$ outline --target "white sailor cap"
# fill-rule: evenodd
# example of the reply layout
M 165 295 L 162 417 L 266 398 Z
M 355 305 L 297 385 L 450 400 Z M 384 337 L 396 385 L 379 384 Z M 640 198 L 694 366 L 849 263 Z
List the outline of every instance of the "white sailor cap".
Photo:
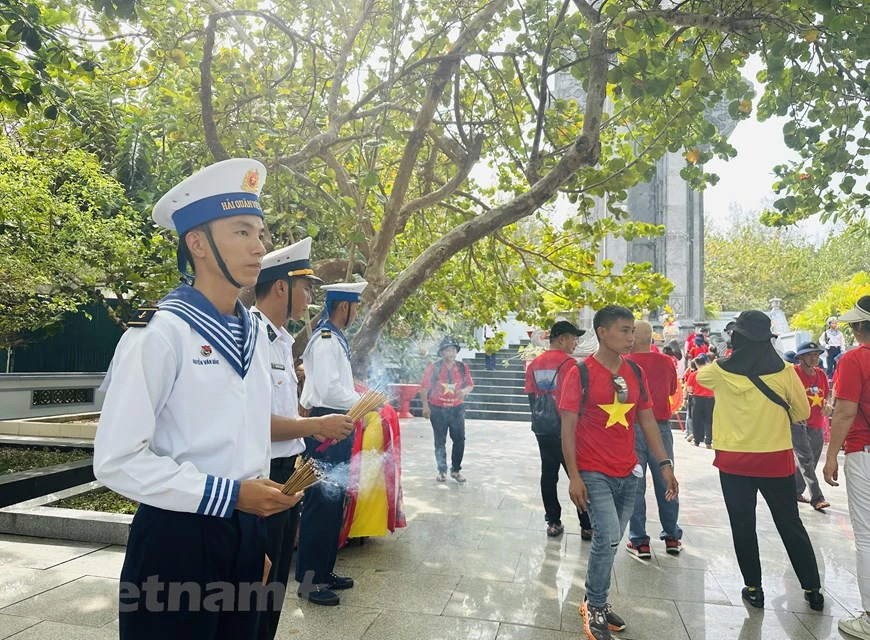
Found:
M 368 284 L 366 281 L 355 283 L 340 283 L 324 285 L 320 288 L 326 292 L 326 304 L 337 301 L 360 302 L 362 293 Z
M 176 230 L 180 236 L 194 227 L 218 218 L 242 215 L 253 215 L 263 218 L 259 197 L 266 175 L 266 167 L 254 159 L 236 158 L 222 161 L 203 168 L 168 191 L 155 205 L 152 215 L 155 222 L 162 227 Z
M 261 263 L 261 270 L 257 280 L 258 284 L 265 283 L 288 277 L 305 277 L 317 283 L 322 283 L 321 279 L 316 277 L 310 263 L 310 254 L 312 239 L 308 237 L 289 246 L 272 251 L 264 256 Z

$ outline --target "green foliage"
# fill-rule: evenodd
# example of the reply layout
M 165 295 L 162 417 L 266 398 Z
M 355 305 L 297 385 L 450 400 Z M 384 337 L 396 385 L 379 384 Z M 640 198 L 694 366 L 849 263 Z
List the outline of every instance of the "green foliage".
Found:
M 25 471 L 91 458 L 93 453 L 83 450 L 75 449 L 14 447 L 0 447 L 0 476 Z
M 50 506 L 62 508 L 134 515 L 140 503 L 106 489 L 98 489 L 54 502 Z
M 135 214 L 129 206 L 120 185 L 104 174 L 93 156 L 80 151 L 70 151 L 64 154 L 24 155 L 7 142 L 0 142 L 0 273 L 5 274 L 0 283 L 0 347 L 7 348 L 16 344 L 22 333 L 52 325 L 63 313 L 74 311 L 99 295 L 98 290 L 109 285 L 118 273 L 123 273 L 140 252 Z
M 866 271 L 860 271 L 847 280 L 832 283 L 819 295 L 810 302 L 797 314 L 793 317 L 791 323 L 795 329 L 821 332 L 826 326 L 827 317 L 839 315 L 852 308 L 861 296 L 870 295 L 870 274 Z
M 493 336 L 484 341 L 484 354 L 491 356 L 497 354 L 504 346 L 506 342 L 506 333 L 503 331 L 497 331 Z
M 767 222 L 788 223 L 817 211 L 852 221 L 866 203 L 868 11 L 864 5 L 795 0 L 761 6 L 688 0 L 677 11 L 661 12 L 659 1 L 617 0 L 602 3 L 606 44 L 612 62 L 606 71 L 607 106 L 594 161 L 579 167 L 566 181 L 534 197 L 534 205 L 522 220 L 495 226 L 482 241 L 466 242 L 458 231 L 526 195 L 575 147 L 588 113 L 583 100 L 550 90 L 570 78 L 588 89 L 593 76 L 590 17 L 568 2 L 562 11 L 553 3 L 461 0 L 457 3 L 362 0 L 324 5 L 323 0 L 271 4 L 267 15 L 245 0 L 222 4 L 237 11 L 216 21 L 214 50 L 204 46 L 211 3 L 94 0 L 90 5 L 62 0 L 30 10 L 33 29 L 53 29 L 41 38 L 96 64 L 92 73 L 76 62 L 48 61 L 41 84 L 61 85 L 73 97 L 45 115 L 18 107 L 17 92 L 33 97 L 23 85 L 12 87 L 13 126 L 29 150 L 86 150 L 96 155 L 105 173 L 119 181 L 137 222 L 139 245 L 126 269 L 109 285 L 122 300 L 120 321 L 130 305 L 155 297 L 173 282 L 172 246 L 147 220 L 152 205 L 168 187 L 221 154 L 260 157 L 271 171 L 262 197 L 271 238 L 277 247 L 307 235 L 315 236 L 314 257 L 328 280 L 338 281 L 355 272 L 371 281 L 366 302 L 373 307 L 389 285 L 410 277 L 420 256 L 442 237 L 457 237 L 427 282 L 407 290 L 377 330 L 407 327 L 416 335 L 495 322 L 513 310 L 530 322 L 609 301 L 649 310 L 665 302 L 672 285 L 647 264 L 629 265 L 620 272 L 598 259 L 604 238 L 614 234 L 629 239 L 659 235 L 664 229 L 626 219 L 625 204 L 630 186 L 655 177 L 656 161 L 669 151 L 685 155 L 684 179 L 699 191 L 718 179 L 703 169 L 709 158 L 731 159 L 737 153 L 706 115 L 721 107 L 734 119 L 787 115 L 786 141 L 802 155 L 798 165 L 780 169 L 776 187 L 781 193 Z M 766 306 L 766 287 L 799 306 L 802 280 L 782 269 L 769 276 L 757 260 L 746 278 L 744 255 L 732 254 L 713 303 Z M 448 68 L 442 65 L 459 32 L 490 7 L 495 10 Z M 762 57 L 764 93 L 759 97 L 741 72 L 750 56 Z M 381 244 L 385 221 L 422 197 L 427 201 L 403 216 Z M 29 69 L 52 45 L 43 44 L 35 53 L 11 57 Z M 8 2 L 19 14 L 0 14 L 0 27 L 13 24 L 26 6 Z M 8 37 L 0 52 L 23 52 L 27 43 Z M 564 224 L 552 222 L 556 203 L 571 210 Z M 211 71 L 211 96 L 201 96 L 203 67 Z M 213 112 L 214 132 L 205 132 L 211 118 L 203 109 L 203 100 Z M 682 14 L 693 16 L 691 28 L 681 23 Z

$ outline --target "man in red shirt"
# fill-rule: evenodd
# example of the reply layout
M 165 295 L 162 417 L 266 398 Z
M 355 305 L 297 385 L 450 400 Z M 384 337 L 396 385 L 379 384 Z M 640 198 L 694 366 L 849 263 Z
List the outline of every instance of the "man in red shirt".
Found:
M 811 411 L 810 417 L 804 422 L 791 424 L 793 446 L 799 467 L 795 471 L 797 502 L 809 502 L 816 510 L 820 511 L 830 506 L 823 496 L 816 473 L 816 468 L 821 455 L 824 442 L 824 429 L 826 418 L 832 414 L 832 407 L 828 404 L 829 384 L 826 373 L 818 366 L 823 348 L 814 341 L 800 344 L 795 354 L 796 360 L 795 369 L 807 393 Z M 808 485 L 810 490 L 810 500 L 806 499 L 802 494 Z
M 455 360 L 461 345 L 453 338 L 445 337 L 440 344 L 438 351 L 439 360 L 427 366 L 421 382 L 421 395 L 424 418 L 431 419 L 434 434 L 435 454 L 438 472 L 437 482 L 445 482 L 447 473 L 446 440 L 448 431 L 452 442 L 450 476 L 459 483 L 467 482 L 460 472 L 464 453 L 465 439 L 465 417 L 464 398 L 473 391 L 474 383 L 467 365 Z
M 858 585 L 864 611 L 858 617 L 839 619 L 838 628 L 851 636 L 866 640 L 870 639 L 870 296 L 863 296 L 850 311 L 838 318 L 839 322 L 849 322 L 855 339 L 860 347 L 846 352 L 838 362 L 834 379 L 835 410 L 832 421 L 831 434 L 823 473 L 826 482 L 833 486 L 838 486 L 838 452 L 845 441 L 845 461 L 844 468 L 850 517 L 853 528 L 856 548 Z
M 564 375 L 576 362 L 572 356 L 577 344 L 577 338 L 586 333 L 567 321 L 558 321 L 552 327 L 549 334 L 550 348 L 535 358 L 526 369 L 525 389 L 533 412 L 536 400 L 543 394 L 550 394 L 557 408 Z M 541 476 L 540 485 L 542 498 L 544 505 L 548 536 L 555 537 L 563 533 L 564 527 L 561 522 L 561 506 L 558 498 L 557 489 L 560 467 L 566 467 L 562 453 L 561 432 L 557 424 L 554 433 L 542 433 L 536 430 L 533 424 L 541 459 Z M 592 527 L 588 514 L 577 508 L 581 529 L 581 539 L 592 540 Z
M 653 327 L 647 322 L 638 320 L 635 324 L 635 343 L 629 358 L 639 365 L 649 383 L 648 391 L 654 415 L 667 457 L 673 459 L 673 435 L 670 425 L 671 413 L 671 397 L 676 393 L 678 382 L 673 360 L 665 354 L 651 352 L 649 346 Z M 646 531 L 646 472 L 650 457 L 650 451 L 640 425 L 636 421 L 634 425 L 634 448 L 642 474 L 638 480 L 634 507 L 629 526 L 629 540 L 627 550 L 638 558 L 651 558 L 650 539 Z M 676 498 L 670 501 L 665 498 L 667 487 L 663 474 L 656 463 L 650 467 L 662 530 L 659 537 L 665 542 L 666 552 L 675 555 L 681 551 L 682 530 L 678 525 L 679 502 Z
M 712 444 L 713 413 L 715 405 L 714 391 L 700 384 L 696 379 L 698 370 L 710 363 L 707 354 L 701 354 L 693 360 L 697 369 L 686 374 L 686 393 L 692 395 L 692 420 L 693 440 L 696 447 L 700 446 L 701 442 L 705 443 L 706 448 L 711 449 Z
M 600 345 L 595 354 L 585 359 L 566 374 L 560 398 L 563 452 L 569 476 L 569 496 L 581 510 L 589 510 L 594 530 L 586 577 L 586 596 L 580 609 L 588 640 L 611 640 L 610 632 L 625 629 L 625 622 L 613 612 L 607 601 L 614 556 L 633 510 L 635 489 L 640 471 L 634 446 L 634 424 L 639 423 L 654 458 L 662 470 L 667 487 L 666 499 L 673 500 L 678 495 L 678 485 L 673 473 L 673 461 L 667 458 L 648 394 L 649 385 L 637 364 L 622 357 L 630 352 L 634 342 L 635 322 L 632 312 L 624 307 L 609 305 L 595 313 L 593 326 Z

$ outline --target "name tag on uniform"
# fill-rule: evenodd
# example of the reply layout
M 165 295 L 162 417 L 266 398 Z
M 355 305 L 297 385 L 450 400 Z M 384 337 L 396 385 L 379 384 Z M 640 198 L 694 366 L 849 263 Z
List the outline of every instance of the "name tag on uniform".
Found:
M 285 365 L 280 363 L 271 363 L 271 368 L 277 370 L 282 370 L 282 371 L 286 370 Z

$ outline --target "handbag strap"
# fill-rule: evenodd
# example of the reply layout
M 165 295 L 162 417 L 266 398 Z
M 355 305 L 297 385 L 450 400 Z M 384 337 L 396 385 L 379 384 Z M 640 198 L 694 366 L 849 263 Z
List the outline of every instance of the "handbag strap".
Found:
M 790 412 L 790 405 L 767 385 L 758 375 L 751 375 L 747 377 L 751 380 L 758 390 L 762 392 L 767 398 L 787 411 L 787 413 Z

